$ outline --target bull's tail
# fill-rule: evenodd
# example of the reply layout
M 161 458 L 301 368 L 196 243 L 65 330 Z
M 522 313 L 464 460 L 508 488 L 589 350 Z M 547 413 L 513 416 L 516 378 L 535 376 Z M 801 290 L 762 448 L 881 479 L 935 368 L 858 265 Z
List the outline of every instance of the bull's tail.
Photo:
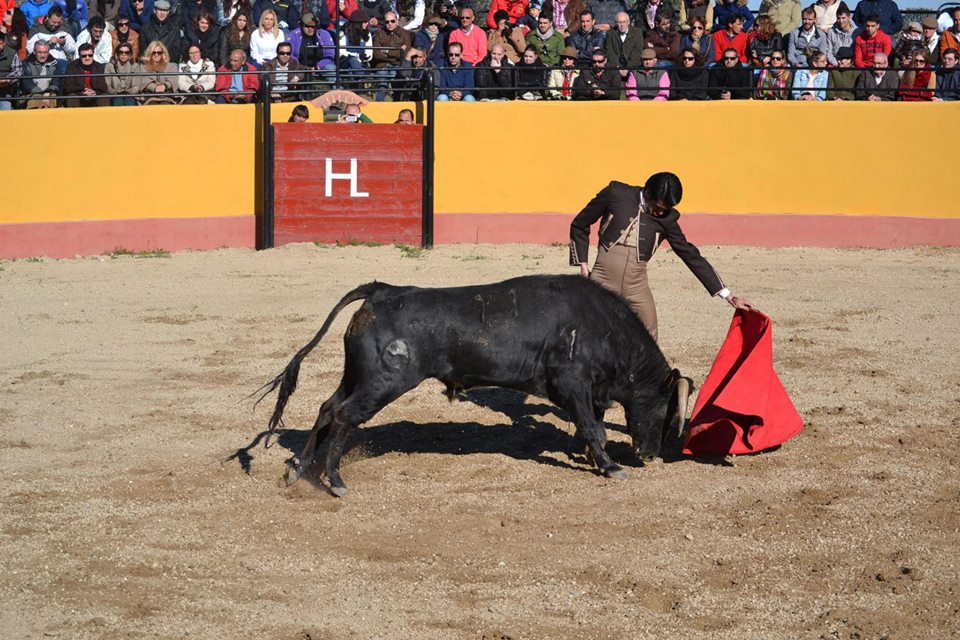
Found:
M 331 311 L 320 329 L 313 339 L 297 352 L 283 371 L 273 379 L 251 395 L 261 394 L 254 404 L 254 407 L 268 395 L 279 387 L 276 406 L 268 424 L 268 432 L 265 442 L 265 449 L 271 445 L 271 439 L 278 426 L 283 429 L 282 415 L 288 400 L 296 389 L 300 366 L 302 361 L 320 342 L 339 313 L 347 306 L 355 301 L 367 299 L 375 290 L 386 285 L 375 282 L 359 286 L 346 294 Z

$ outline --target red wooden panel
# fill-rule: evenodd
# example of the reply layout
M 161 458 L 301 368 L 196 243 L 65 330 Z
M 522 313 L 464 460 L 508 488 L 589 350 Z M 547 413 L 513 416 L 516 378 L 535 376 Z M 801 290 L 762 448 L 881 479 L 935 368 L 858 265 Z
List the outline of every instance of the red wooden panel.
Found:
M 422 226 L 422 127 L 418 125 L 278 123 L 274 125 L 274 237 L 276 246 L 292 242 L 318 241 L 326 243 L 356 241 L 420 245 Z

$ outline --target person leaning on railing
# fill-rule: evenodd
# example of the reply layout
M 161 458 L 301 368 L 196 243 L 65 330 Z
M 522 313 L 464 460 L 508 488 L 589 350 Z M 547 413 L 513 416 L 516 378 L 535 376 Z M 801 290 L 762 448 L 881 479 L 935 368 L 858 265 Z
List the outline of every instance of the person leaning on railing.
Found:
M 670 94 L 670 74 L 664 69 L 658 67 L 658 59 L 656 51 L 651 48 L 646 48 L 642 53 L 642 67 L 638 70 L 631 71 L 625 84 L 625 93 L 627 100 L 634 101 L 644 100 L 663 101 L 669 100 Z
M 545 98 L 545 92 L 543 88 L 546 84 L 547 78 L 547 68 L 539 58 L 535 47 L 531 46 L 526 50 L 522 59 L 516 66 L 516 74 L 517 98 L 524 100 L 539 100 Z
M 288 42 L 282 42 L 277 49 L 277 57 L 264 63 L 263 69 L 264 74 L 268 76 L 271 82 L 271 102 L 285 102 L 301 100 L 301 95 L 296 90 L 298 86 L 308 79 L 309 68 L 292 59 L 292 45 Z
M 173 95 L 175 93 L 177 66 L 171 62 L 169 53 L 161 41 L 151 41 L 145 48 L 139 69 L 140 74 L 137 79 L 137 93 L 148 94 L 137 98 L 140 104 L 170 104 L 175 101 Z
M 487 101 L 510 100 L 515 98 L 517 85 L 514 66 L 507 56 L 504 46 L 498 43 L 493 45 L 488 56 L 474 67 L 474 77 L 476 88 L 475 94 L 478 99 Z
M 248 103 L 255 101 L 260 85 L 259 77 L 254 66 L 248 62 L 245 53 L 238 48 L 230 52 L 227 65 L 219 67 L 215 83 L 215 91 L 222 93 L 216 99 L 216 103 L 233 103 L 237 104 Z
M 215 73 L 216 67 L 213 61 L 204 57 L 200 44 L 193 43 L 186 46 L 187 60 L 179 65 L 178 89 L 184 96 L 182 102 L 186 104 L 200 104 L 213 103 L 211 97 L 197 94 L 213 91 L 215 84 Z
M 857 100 L 876 101 L 895 101 L 899 83 L 899 77 L 897 73 L 888 69 L 889 62 L 886 53 L 878 52 L 873 55 L 872 69 L 862 70 L 856 81 L 854 91 Z
M 672 71 L 670 80 L 671 84 L 670 100 L 709 100 L 709 70 L 703 66 L 703 59 L 697 50 L 691 47 L 682 49 L 680 56 L 681 67 Z
M 138 92 L 139 80 L 137 76 L 139 66 L 135 59 L 133 45 L 128 42 L 118 45 L 115 51 L 114 58 L 105 66 L 106 80 L 108 91 L 112 96 L 110 105 L 117 106 L 133 106 L 137 104 L 136 100 L 130 95 Z
M 47 108 L 57 108 L 57 102 L 56 97 L 60 94 L 61 78 L 66 68 L 66 64 L 63 60 L 59 60 L 50 55 L 50 46 L 45 42 L 37 42 L 32 53 L 24 62 L 22 69 L 21 92 L 31 98 L 27 103 L 26 109 Z
M 822 101 L 826 99 L 826 89 L 829 77 L 826 67 L 827 66 L 826 55 L 821 51 L 813 49 L 808 51 L 806 60 L 808 68 L 798 69 L 794 75 L 792 95 L 794 100 L 815 101 Z
M 624 86 L 619 73 L 616 69 L 607 68 L 608 61 L 602 49 L 597 48 L 592 52 L 591 61 L 592 65 L 590 69 L 583 70 L 575 80 L 573 86 L 575 100 L 619 100 Z
M 721 65 L 710 69 L 710 88 L 709 92 L 711 99 L 732 100 L 749 99 L 753 93 L 752 70 L 741 65 L 738 51 L 731 47 L 722 52 Z
M 913 68 L 905 72 L 901 79 L 899 99 L 903 101 L 932 101 L 936 87 L 936 74 L 930 65 L 928 52 L 922 49 L 915 52 L 913 58 Z
M 573 87 L 580 72 L 576 65 L 579 59 L 579 52 L 574 47 L 567 47 L 561 51 L 560 68 L 550 71 L 547 84 L 549 88 L 548 97 L 552 99 L 569 100 L 573 99 Z
M 83 43 L 78 48 L 78 58 L 68 64 L 62 86 L 63 94 L 68 97 L 65 102 L 67 107 L 84 107 L 105 106 L 109 104 L 108 89 L 104 74 L 105 66 L 94 59 L 95 47 L 89 43 Z
M 853 49 L 849 47 L 842 47 L 836 52 L 837 66 L 829 70 L 827 100 L 855 100 L 855 85 L 859 72 L 852 67 L 853 57 Z
M 17 50 L 4 38 L 0 43 L 0 111 L 11 110 L 13 106 L 12 101 L 5 99 L 15 96 L 22 72 L 22 64 Z
M 786 56 L 784 50 L 776 50 L 770 53 L 769 62 L 769 67 L 762 69 L 758 81 L 755 98 L 762 100 L 788 100 L 792 89 L 793 77 L 792 71 L 786 63 Z

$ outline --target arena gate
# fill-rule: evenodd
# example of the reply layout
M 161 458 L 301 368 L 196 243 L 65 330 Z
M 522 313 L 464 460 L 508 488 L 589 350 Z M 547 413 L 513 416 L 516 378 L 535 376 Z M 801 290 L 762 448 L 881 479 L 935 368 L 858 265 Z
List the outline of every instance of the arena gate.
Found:
M 267 248 L 293 242 L 349 243 L 358 242 L 394 243 L 427 247 L 433 246 L 433 126 L 420 125 L 323 123 L 275 123 L 264 127 L 264 208 L 257 239 L 258 248 Z M 426 110 L 429 124 L 432 105 Z

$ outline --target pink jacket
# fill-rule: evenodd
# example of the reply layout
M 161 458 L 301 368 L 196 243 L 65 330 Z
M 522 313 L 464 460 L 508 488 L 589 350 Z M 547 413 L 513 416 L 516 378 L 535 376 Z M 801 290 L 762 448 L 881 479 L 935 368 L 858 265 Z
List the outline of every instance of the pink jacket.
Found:
M 487 36 L 485 31 L 476 25 L 472 25 L 469 35 L 461 28 L 456 29 L 449 35 L 448 45 L 456 42 L 461 44 L 463 48 L 462 55 L 462 59 L 475 65 L 484 59 L 487 54 Z

